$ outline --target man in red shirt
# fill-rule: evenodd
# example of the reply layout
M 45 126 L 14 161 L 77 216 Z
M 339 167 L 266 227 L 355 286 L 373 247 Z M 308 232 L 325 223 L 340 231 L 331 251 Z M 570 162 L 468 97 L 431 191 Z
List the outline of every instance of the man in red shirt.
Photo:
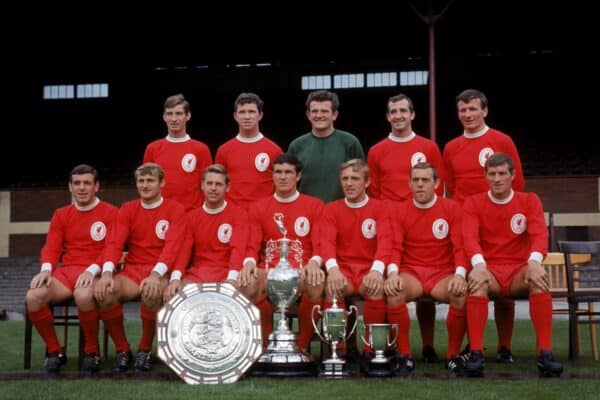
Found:
M 223 165 L 230 175 L 232 184 L 226 197 L 228 201 L 246 209 L 255 201 L 272 194 L 274 190 L 272 175 L 273 161 L 283 150 L 275 143 L 266 137 L 260 132 L 259 123 L 263 117 L 263 101 L 259 96 L 253 93 L 241 93 L 234 102 L 234 111 L 233 116 L 239 127 L 239 131 L 236 137 L 228 141 L 219 147 L 216 154 L 215 162 Z
M 444 168 L 446 179 L 446 195 L 462 204 L 467 196 L 488 191 L 488 186 L 483 169 L 486 161 L 494 152 L 503 152 L 513 159 L 515 167 L 515 176 L 511 186 L 518 191 L 523 191 L 525 186 L 524 178 L 518 151 L 512 139 L 507 135 L 486 125 L 485 120 L 488 113 L 488 100 L 484 93 L 473 89 L 468 89 L 459 94 L 456 99 L 459 120 L 464 128 L 464 133 L 446 144 L 443 155 Z M 514 326 L 515 302 L 508 299 L 498 298 L 494 304 L 494 312 L 499 341 L 497 348 L 497 362 L 504 363 L 512 363 L 511 341 Z
M 412 193 L 409 185 L 411 169 L 415 164 L 422 162 L 430 162 L 438 172 L 439 185 L 436 190 L 437 196 L 444 196 L 444 177 L 441 153 L 436 143 L 415 133 L 412 128 L 412 122 L 415 117 L 413 102 L 409 97 L 403 94 L 388 98 L 386 117 L 391 127 L 389 136 L 369 149 L 367 160 L 370 172 L 371 183 L 369 187 L 369 196 L 378 199 L 400 201 L 412 199 Z M 435 303 L 428 301 L 417 301 L 417 314 L 419 322 L 423 347 L 422 352 L 425 361 L 431 363 L 436 362 L 438 358 L 433 346 L 434 336 L 435 310 Z
M 221 164 L 214 164 L 205 169 L 201 186 L 204 197 L 204 202 L 201 208 L 193 210 L 188 213 L 188 226 L 194 244 L 190 247 L 191 253 L 191 266 L 186 271 L 187 263 L 177 265 L 171 273 L 170 283 L 164 295 L 165 302 L 169 300 L 182 286 L 188 283 L 222 282 L 227 281 L 237 286 L 237 279 L 245 254 L 248 237 L 248 218 L 245 210 L 225 200 L 225 195 L 230 189 L 230 180 L 227 172 Z M 188 261 L 190 256 L 186 254 L 182 257 Z
M 546 375 L 560 375 L 563 365 L 554 359 L 551 351 L 552 343 L 552 298 L 549 292 L 548 278 L 541 263 L 547 252 L 548 236 L 542 205 L 537 195 L 513 190 L 512 183 L 515 177 L 515 169 L 513 161 L 507 154 L 497 152 L 490 156 L 484 164 L 489 190 L 467 198 L 464 204 L 463 237 L 466 255 L 472 266 L 468 279 L 469 289 L 467 300 L 467 321 L 471 350 L 470 358 L 466 364 L 466 372 L 472 376 L 481 376 L 484 367 L 483 350 L 483 338 L 488 310 L 488 297 L 504 296 L 514 298 L 529 297 L 530 316 L 536 332 L 538 365 L 540 372 Z
M 134 367 L 136 371 L 148 371 L 151 367 L 151 350 L 156 328 L 156 314 L 161 304 L 162 294 L 168 283 L 167 274 L 174 266 L 180 252 L 187 252 L 182 247 L 187 229 L 186 211 L 178 201 L 162 198 L 161 191 L 165 184 L 164 172 L 159 165 L 147 162 L 136 169 L 135 174 L 136 185 L 140 199 L 124 203 L 118 213 L 103 256 L 104 260 L 101 278 L 94 284 L 94 296 L 100 309 L 100 317 L 114 342 L 117 353 L 113 370 L 118 373 L 125 372 L 131 360 L 131 350 L 127 340 L 123 324 L 123 313 L 121 303 L 132 300 L 141 299 L 142 336 L 138 345 L 138 351 Z M 126 244 L 128 249 L 123 269 L 119 271 L 113 271 L 121 256 Z
M 370 182 L 368 164 L 360 159 L 354 159 L 343 163 L 340 169 L 340 179 L 345 198 L 327 204 L 324 212 L 322 230 L 321 254 L 325 262 L 327 272 L 325 309 L 331 306 L 333 297 L 338 298 L 338 305 L 344 309 L 344 298 L 357 294 L 364 298 L 365 302 L 363 316 L 365 324 L 381 323 L 385 322 L 384 276 L 385 266 L 389 261 L 392 244 L 392 235 L 387 205 L 384 201 L 370 198 L 366 192 Z M 364 373 L 372 355 L 370 347 L 365 345 L 361 362 L 361 368 Z
M 410 179 L 410 188 L 413 194 L 413 199 L 398 204 L 392 214 L 392 228 L 394 235 L 392 257 L 387 269 L 387 279 L 385 283 L 385 291 L 387 299 L 387 322 L 398 324 L 399 328 L 397 343 L 399 353 L 398 374 L 405 376 L 409 375 L 413 368 L 409 337 L 410 321 L 406 304 L 423 296 L 431 296 L 434 300 L 449 303 L 449 310 L 446 322 L 448 333 L 447 368 L 453 375 L 460 376 L 464 375 L 464 366 L 459 352 L 466 329 L 466 322 L 464 308 L 467 285 L 466 280 L 466 260 L 463 248 L 461 220 L 462 212 L 459 204 L 451 200 L 436 196 L 436 190 L 440 183 L 436 168 L 431 163 L 418 163 L 412 167 Z
M 162 193 L 165 198 L 177 200 L 188 210 L 201 207 L 202 199 L 199 188 L 203 171 L 209 165 L 213 163 L 209 148 L 203 143 L 190 137 L 186 129 L 187 124 L 191 118 L 190 105 L 183 95 L 177 94 L 167 98 L 164 104 L 163 118 L 168 130 L 168 135 L 164 138 L 151 142 L 146 148 L 143 159 L 144 164 L 151 162 L 159 164 L 165 173 L 166 182 Z
M 268 241 L 280 239 L 282 234 L 274 219 L 280 219 L 287 231 L 287 239 L 301 241 L 303 251 L 301 264 L 296 260 L 294 252 L 290 251 L 288 260 L 294 268 L 303 268 L 299 278 L 299 292 L 303 294 L 298 309 L 299 326 L 298 345 L 301 350 L 307 350 L 313 331 L 311 316 L 313 306 L 321 303 L 324 286 L 324 274 L 321 269 L 322 259 L 320 255 L 320 220 L 324 206 L 320 199 L 299 193 L 297 189 L 297 183 L 301 178 L 302 166 L 296 157 L 287 152 L 274 159 L 273 172 L 273 181 L 275 185 L 275 193 L 252 204 L 249 210 L 250 232 L 244 265 L 238 278 L 240 289 L 260 309 L 263 338 L 267 339 L 272 329 L 273 308 L 266 296 L 266 272 L 265 268 L 266 258 L 265 250 Z M 274 262 L 278 260 L 276 255 Z M 270 269 L 276 266 L 270 265 Z
M 98 269 L 108 230 L 112 224 L 118 208 L 98 199 L 96 195 L 99 189 L 98 173 L 94 167 L 83 164 L 74 168 L 70 173 L 69 188 L 73 203 L 55 211 L 51 220 L 46 242 L 41 252 L 41 271 L 33 277 L 26 298 L 28 317 L 46 344 L 47 352 L 44 368 L 45 373 L 56 373 L 66 361 L 55 332 L 52 314 L 48 305 L 63 302 L 74 297 L 78 307 L 78 315 L 85 338 L 85 354 L 82 365 L 82 372 L 90 373 L 99 372 L 98 329 L 98 311 L 92 297 L 84 296 L 85 288 L 91 288 L 93 277 L 88 271 Z

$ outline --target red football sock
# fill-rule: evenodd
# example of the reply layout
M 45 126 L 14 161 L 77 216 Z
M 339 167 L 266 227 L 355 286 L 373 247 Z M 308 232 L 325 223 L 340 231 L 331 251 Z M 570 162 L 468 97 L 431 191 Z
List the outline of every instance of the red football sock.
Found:
M 255 305 L 259 308 L 261 321 L 261 327 L 263 340 L 263 344 L 268 343 L 268 338 L 270 334 L 273 330 L 273 308 L 266 295 L 264 295 L 260 298 L 259 298 Z
M 531 319 L 536 331 L 537 343 L 537 353 L 538 355 L 541 349 L 548 350 L 552 350 L 552 298 L 550 292 L 540 292 L 542 293 L 531 294 L 529 297 L 529 307 Z
M 470 342 L 471 351 L 483 351 L 483 338 L 488 315 L 488 296 L 468 296 L 466 305 L 468 334 Z
M 386 307 L 384 298 L 381 299 L 365 298 L 365 303 L 363 313 L 363 317 L 365 326 L 369 324 L 376 323 L 384 323 L 385 321 Z M 372 351 L 369 345 L 365 344 L 363 347 L 363 351 Z M 369 341 L 368 333 L 366 331 L 365 335 L 365 339 Z
M 83 330 L 85 341 L 85 346 L 84 351 L 87 353 L 94 353 L 99 354 L 98 347 L 99 316 L 98 309 L 95 307 L 88 311 L 83 311 L 78 308 L 78 316 L 82 330 Z
M 117 352 L 130 352 L 130 347 L 127 340 L 123 322 L 123 311 L 121 305 L 117 304 L 112 309 L 104 311 L 99 309 L 99 317 L 102 321 L 109 334 L 113 340 Z
M 391 324 L 398 324 L 398 333 L 397 342 L 398 352 L 401 356 L 408 354 L 410 359 L 412 356 L 410 345 L 410 338 L 409 334 L 410 328 L 410 320 L 406 304 L 401 304 L 396 306 L 386 308 L 386 312 L 387 322 Z
M 503 299 L 494 302 L 494 312 L 495 320 L 498 336 L 498 351 L 501 347 L 505 347 L 507 349 L 511 349 L 512 336 L 514 327 L 515 311 L 515 301 L 512 299 Z
M 155 335 L 156 329 L 156 325 L 157 311 L 153 311 L 149 309 L 143 304 L 141 306 L 142 332 L 142 336 L 138 344 L 138 350 L 147 351 L 147 352 L 151 351 L 153 342 Z
M 50 308 L 46 305 L 41 308 L 37 311 L 28 311 L 29 318 L 41 337 L 44 341 L 47 347 L 48 353 L 57 352 L 62 353 L 62 349 L 57 338 L 54 326 L 54 320 Z
M 460 354 L 462 344 L 466 329 L 466 323 L 465 310 L 456 308 L 450 305 L 446 321 L 446 325 L 448 334 L 448 340 L 447 359 Z
M 432 347 L 434 342 L 435 318 L 436 312 L 435 303 L 431 301 L 424 301 L 426 302 L 416 301 L 416 313 L 419 325 L 422 342 L 423 347 L 427 346 Z
M 307 296 L 303 296 L 298 307 L 299 331 L 297 340 L 298 346 L 302 349 L 308 349 L 312 337 L 314 333 L 314 329 L 312 321 L 314 316 L 315 323 L 318 323 L 319 317 L 318 312 L 312 313 L 313 305 L 321 305 L 321 300 L 315 301 L 310 300 Z

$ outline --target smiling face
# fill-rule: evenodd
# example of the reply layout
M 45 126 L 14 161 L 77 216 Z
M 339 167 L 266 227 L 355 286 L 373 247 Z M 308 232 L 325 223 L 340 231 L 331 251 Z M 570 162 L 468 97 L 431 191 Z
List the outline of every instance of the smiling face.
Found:
M 466 133 L 476 133 L 485 127 L 485 119 L 488 113 L 487 107 L 483 108 L 482 106 L 481 99 L 476 98 L 466 102 L 461 100 L 457 101 L 458 117 Z
M 415 113 L 411 109 L 407 99 L 403 99 L 398 101 L 388 103 L 388 110 L 386 116 L 389 123 L 390 123 L 392 134 L 399 137 L 407 137 L 412 131 L 412 122 L 415 117 Z
M 223 205 L 226 191 L 229 191 L 230 185 L 226 183 L 226 178 L 223 174 L 212 172 L 208 172 L 203 179 L 201 185 L 201 189 L 204 194 L 205 201 L 208 208 L 216 209 Z
M 311 123 L 313 132 L 318 136 L 327 136 L 333 132 L 333 124 L 338 116 L 338 112 L 333 110 L 333 106 L 331 101 L 327 100 L 328 101 L 311 101 L 307 113 L 307 117 Z
M 99 189 L 99 182 L 94 181 L 94 175 L 90 173 L 86 173 L 84 174 L 73 174 L 69 183 L 69 189 L 76 204 L 80 207 L 84 207 L 92 204 L 96 197 L 96 195 Z
M 161 190 L 165 183 L 164 179 L 160 180 L 158 176 L 150 174 L 142 174 L 136 172 L 136 186 L 139 195 L 143 203 L 148 204 L 154 203 L 160 199 L 161 195 Z

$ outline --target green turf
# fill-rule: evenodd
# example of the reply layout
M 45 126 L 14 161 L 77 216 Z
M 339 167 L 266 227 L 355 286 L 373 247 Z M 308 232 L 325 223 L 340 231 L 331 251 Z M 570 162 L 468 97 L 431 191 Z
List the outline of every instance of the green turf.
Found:
M 431 365 L 424 364 L 420 359 L 420 344 L 416 324 L 411 328 L 413 350 L 417 367 L 411 379 L 356 379 L 341 381 L 325 381 L 317 378 L 305 379 L 244 378 L 234 384 L 226 385 L 188 386 L 178 379 L 168 380 L 168 368 L 157 363 L 154 370 L 159 373 L 159 378 L 155 380 L 129 378 L 30 380 L 0 380 L 0 399 L 130 399 L 164 399 L 168 398 L 197 399 L 316 399 L 331 400 L 339 398 L 350 399 L 431 399 L 547 399 L 566 397 L 570 399 L 597 399 L 600 392 L 600 362 L 591 360 L 587 328 L 582 327 L 583 355 L 575 362 L 568 362 L 567 357 L 567 321 L 555 321 L 554 332 L 555 353 L 565 366 L 565 372 L 561 379 L 541 379 L 537 377 L 534 356 L 535 339 L 530 321 L 516 321 L 513 343 L 513 351 L 516 361 L 511 365 L 502 365 L 494 363 L 496 336 L 493 323 L 489 323 L 486 332 L 487 359 L 486 370 L 489 378 L 479 379 L 447 379 L 442 362 Z M 0 355 L 0 377 L 9 373 L 22 373 L 23 358 L 23 321 L 0 322 L 0 341 L 2 348 Z M 32 372 L 40 372 L 43 360 L 43 344 L 34 331 L 32 365 Z M 64 371 L 76 371 L 76 354 L 77 332 L 71 329 L 68 354 L 72 356 Z M 436 351 L 443 357 L 446 342 L 444 321 L 436 321 Z M 135 344 L 139 338 L 140 326 L 139 321 L 129 321 L 126 326 L 130 342 Z M 102 365 L 104 372 L 109 370 L 115 350 L 110 349 L 111 358 Z M 573 375 L 587 377 L 592 376 L 596 379 L 569 379 Z M 317 353 L 319 347 L 315 342 L 313 349 Z

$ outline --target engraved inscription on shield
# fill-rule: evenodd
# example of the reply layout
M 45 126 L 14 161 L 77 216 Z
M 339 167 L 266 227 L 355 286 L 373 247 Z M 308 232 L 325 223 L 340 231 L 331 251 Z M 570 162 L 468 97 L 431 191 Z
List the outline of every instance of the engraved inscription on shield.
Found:
M 252 365 L 262 353 L 262 340 L 259 311 L 253 304 L 230 284 L 224 283 L 207 283 L 203 284 L 188 284 L 159 310 L 157 322 L 158 356 L 188 384 L 200 384 L 229 383 L 237 381 Z

